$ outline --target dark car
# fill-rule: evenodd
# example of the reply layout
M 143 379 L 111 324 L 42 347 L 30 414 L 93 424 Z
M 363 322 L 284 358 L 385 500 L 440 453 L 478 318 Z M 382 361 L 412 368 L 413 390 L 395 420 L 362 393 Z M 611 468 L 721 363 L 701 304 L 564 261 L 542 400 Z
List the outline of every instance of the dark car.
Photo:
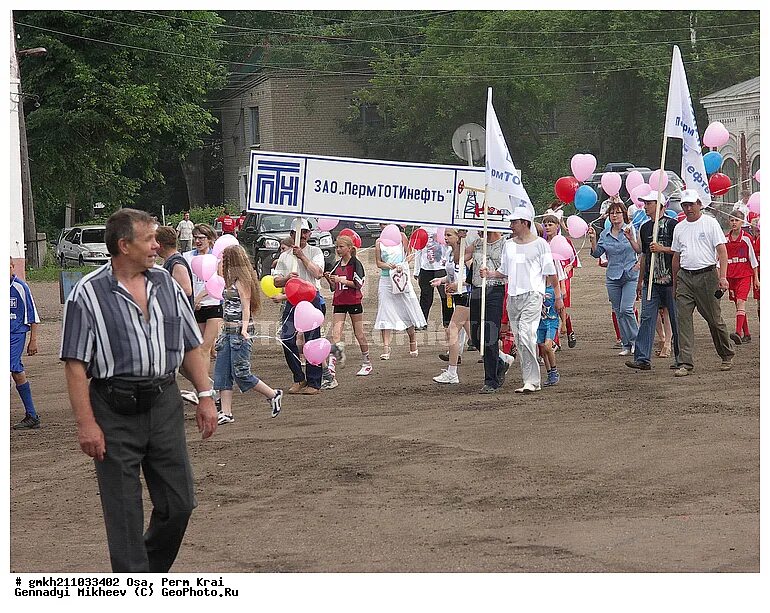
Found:
M 669 202 L 667 208 L 677 213 L 681 212 L 681 206 L 679 201 L 681 192 L 684 187 L 684 182 L 677 174 L 672 171 L 666 171 L 668 179 L 668 183 L 663 192 Z M 597 203 L 590 209 L 584 212 L 581 216 L 589 223 L 598 218 L 601 204 L 608 196 L 601 187 L 601 180 L 603 173 L 595 173 L 583 183 L 595 189 L 598 196 Z M 620 196 L 626 203 L 630 203 L 630 196 L 625 186 L 627 175 L 633 171 L 639 171 L 646 183 L 649 179 L 650 175 L 654 172 L 652 169 L 644 167 L 632 167 L 622 171 L 615 171 L 622 177 L 622 183 L 620 192 Z
M 269 273 L 272 261 L 280 255 L 280 241 L 289 236 L 295 217 L 268 213 L 247 213 L 243 226 L 238 232 L 237 237 L 240 243 L 252 259 L 257 274 L 259 278 Z M 325 263 L 325 270 L 330 270 L 336 258 L 332 235 L 326 231 L 317 230 L 317 221 L 313 218 L 306 218 L 311 226 L 311 232 L 308 243 L 320 248 L 323 254 Z
M 376 222 L 340 220 L 337 226 L 331 230 L 332 235 L 335 241 L 342 230 L 348 228 L 356 232 L 361 239 L 362 244 L 362 248 L 370 247 L 374 246 L 375 241 L 380 235 L 381 231 L 380 224 Z

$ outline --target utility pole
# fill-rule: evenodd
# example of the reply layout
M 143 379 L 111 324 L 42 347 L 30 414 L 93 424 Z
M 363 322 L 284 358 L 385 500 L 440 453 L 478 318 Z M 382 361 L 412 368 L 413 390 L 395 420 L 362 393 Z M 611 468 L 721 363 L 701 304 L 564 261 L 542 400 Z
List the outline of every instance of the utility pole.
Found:
M 24 110 L 23 105 L 23 93 L 20 81 L 19 59 L 25 57 L 43 56 L 47 53 L 46 49 L 41 47 L 32 49 L 16 50 L 16 38 L 13 23 L 11 21 L 11 33 L 15 55 L 12 59 L 11 66 L 11 83 L 16 85 L 16 101 L 18 112 L 18 122 L 20 153 L 21 179 L 21 192 L 23 219 L 24 239 L 26 250 L 26 259 L 29 266 L 36 268 L 41 265 L 39 254 L 34 208 L 29 167 L 29 161 Z

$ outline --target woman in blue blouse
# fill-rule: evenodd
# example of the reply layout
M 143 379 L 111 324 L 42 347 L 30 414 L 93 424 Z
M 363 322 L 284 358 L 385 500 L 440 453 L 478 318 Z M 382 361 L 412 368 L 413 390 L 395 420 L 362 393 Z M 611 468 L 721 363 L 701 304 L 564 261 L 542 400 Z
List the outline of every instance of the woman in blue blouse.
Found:
M 612 204 L 607 211 L 610 222 L 610 227 L 602 231 L 597 241 L 596 233 L 593 227 L 589 227 L 588 234 L 591 241 L 591 255 L 597 259 L 604 254 L 608 261 L 606 272 L 606 285 L 609 298 L 618 320 L 623 348 L 619 355 L 631 355 L 638 330 L 638 326 L 634 313 L 634 304 L 639 271 L 635 246 L 638 246 L 633 226 L 630 222 L 625 204 L 617 202 Z

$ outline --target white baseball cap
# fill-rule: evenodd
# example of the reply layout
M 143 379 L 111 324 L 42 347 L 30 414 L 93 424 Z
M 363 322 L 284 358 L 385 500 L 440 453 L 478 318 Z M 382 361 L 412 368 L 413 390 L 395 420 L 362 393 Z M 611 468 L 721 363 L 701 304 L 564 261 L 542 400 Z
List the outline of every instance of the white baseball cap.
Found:
M 692 189 L 687 189 L 682 191 L 680 199 L 680 203 L 694 203 L 700 199 L 699 195 L 696 190 Z
M 514 207 L 511 213 L 506 216 L 505 220 L 509 222 L 519 219 L 528 220 L 531 224 L 534 220 L 534 216 L 532 210 L 526 206 L 523 205 Z
M 300 227 L 301 230 L 309 230 L 311 229 L 309 223 L 307 219 L 301 218 L 301 222 Z M 296 227 L 295 220 L 297 219 L 293 220 L 291 226 L 291 230 L 294 231 Z
M 658 201 L 659 196 L 658 192 L 653 190 L 647 194 L 638 198 L 640 201 L 649 202 L 654 201 Z M 666 200 L 665 196 L 661 194 L 661 204 L 665 204 Z

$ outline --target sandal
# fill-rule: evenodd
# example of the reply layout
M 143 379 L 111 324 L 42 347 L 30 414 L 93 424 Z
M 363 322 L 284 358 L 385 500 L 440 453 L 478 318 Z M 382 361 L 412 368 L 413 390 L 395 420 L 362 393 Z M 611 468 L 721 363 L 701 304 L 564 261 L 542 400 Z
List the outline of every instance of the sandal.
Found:
M 658 357 L 663 358 L 668 358 L 670 355 L 671 350 L 671 346 L 667 345 L 662 348 L 657 354 Z
M 409 353 L 410 357 L 417 357 L 418 355 L 417 345 L 416 341 L 414 342 L 410 342 L 410 349 Z M 412 346 L 415 346 L 414 350 L 412 350 Z
M 384 352 L 380 355 L 380 359 L 383 360 L 389 360 L 390 358 L 390 347 L 386 345 L 384 347 Z

